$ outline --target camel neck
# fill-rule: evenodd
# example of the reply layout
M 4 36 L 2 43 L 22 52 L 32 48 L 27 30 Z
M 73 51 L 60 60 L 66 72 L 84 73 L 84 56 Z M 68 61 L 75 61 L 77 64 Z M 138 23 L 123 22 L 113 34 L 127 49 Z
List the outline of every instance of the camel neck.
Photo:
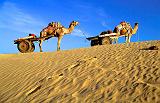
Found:
M 136 33 L 138 29 L 138 25 L 135 25 L 133 29 L 132 34 L 135 34 Z
M 74 26 L 72 25 L 70 25 L 68 29 L 70 33 L 74 30 Z

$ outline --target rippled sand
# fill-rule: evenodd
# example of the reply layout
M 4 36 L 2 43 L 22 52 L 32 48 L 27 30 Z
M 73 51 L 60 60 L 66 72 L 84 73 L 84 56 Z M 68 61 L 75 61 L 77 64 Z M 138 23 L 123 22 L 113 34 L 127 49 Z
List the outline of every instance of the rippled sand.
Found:
M 149 42 L 133 43 L 129 44 L 131 45 L 119 44 L 107 45 L 76 49 L 72 50 L 56 52 L 32 53 L 20 54 L 22 53 L 14 54 L 0 54 L 0 103 L 29 103 L 27 102 L 36 103 L 94 103 L 133 103 L 131 102 L 140 103 L 160 103 L 160 41 L 147 41 Z M 152 47 L 153 46 L 158 47 L 154 51 L 151 47 Z

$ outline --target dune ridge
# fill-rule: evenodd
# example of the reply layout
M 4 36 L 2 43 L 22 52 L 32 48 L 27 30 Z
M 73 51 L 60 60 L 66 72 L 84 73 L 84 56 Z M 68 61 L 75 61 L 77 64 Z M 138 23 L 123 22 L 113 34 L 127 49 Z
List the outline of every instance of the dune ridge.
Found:
M 123 44 L 104 45 L 86 48 L 82 48 L 57 52 L 52 52 L 17 54 L 0 54 L 0 103 L 62 103 L 124 103 L 160 103 L 160 41 L 148 41 L 144 42 L 129 43 L 129 45 Z M 152 50 L 151 46 L 155 46 L 159 49 Z

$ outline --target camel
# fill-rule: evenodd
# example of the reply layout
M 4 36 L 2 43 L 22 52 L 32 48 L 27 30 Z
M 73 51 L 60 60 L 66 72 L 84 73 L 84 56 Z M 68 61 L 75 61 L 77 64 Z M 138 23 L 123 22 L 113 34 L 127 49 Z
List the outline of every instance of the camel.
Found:
M 118 43 L 118 38 L 121 36 L 125 36 L 125 42 L 128 43 L 130 42 L 131 36 L 137 32 L 138 28 L 138 23 L 135 23 L 135 25 L 133 29 L 132 28 L 129 24 L 127 25 L 129 29 L 127 30 L 125 29 L 120 30 L 119 34 L 117 28 L 115 28 L 113 32 L 117 33 L 117 36 L 110 38 L 114 41 L 116 42 L 114 43 Z M 127 31 L 129 30 L 130 32 Z
M 138 23 L 135 23 L 135 25 L 133 29 L 132 28 L 130 25 L 130 33 L 128 33 L 130 34 L 126 33 L 125 38 L 126 43 L 129 43 L 132 35 L 135 34 L 136 34 L 136 33 L 138 29 Z
M 58 38 L 57 47 L 57 51 L 61 50 L 60 49 L 60 46 L 61 40 L 65 34 L 69 34 L 75 29 L 73 28 L 79 24 L 79 22 L 73 21 L 72 21 L 69 26 L 69 28 L 62 27 L 55 29 L 49 29 L 51 30 L 44 29 L 40 32 L 40 36 L 41 40 L 40 38 L 39 43 L 40 52 L 42 52 L 42 43 L 43 41 L 48 39 L 52 37 L 57 37 Z

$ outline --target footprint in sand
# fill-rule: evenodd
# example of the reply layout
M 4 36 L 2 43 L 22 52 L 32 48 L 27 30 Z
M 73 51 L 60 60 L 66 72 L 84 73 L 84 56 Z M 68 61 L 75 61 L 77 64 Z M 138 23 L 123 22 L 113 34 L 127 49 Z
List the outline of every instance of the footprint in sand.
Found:
M 26 94 L 26 96 L 28 96 L 36 92 L 42 88 L 42 85 L 48 82 L 50 82 L 48 81 L 54 78 L 51 76 L 47 76 L 49 77 L 46 77 L 42 79 L 37 82 L 37 86 L 34 87 L 24 94 Z M 61 74 L 58 76 L 63 76 L 63 74 Z
M 90 65 L 96 60 L 98 59 L 95 57 L 86 57 L 83 59 L 79 60 L 75 63 L 67 67 L 68 68 L 64 70 L 63 73 L 62 73 L 58 76 L 62 76 L 62 74 L 66 76 L 68 76 L 69 73 L 74 73 L 76 69 L 74 68 L 76 68 L 83 64 L 90 64 Z
M 38 86 L 37 86 L 33 88 L 26 93 L 26 96 L 28 96 L 36 92 L 41 89 L 42 86 L 40 85 Z

